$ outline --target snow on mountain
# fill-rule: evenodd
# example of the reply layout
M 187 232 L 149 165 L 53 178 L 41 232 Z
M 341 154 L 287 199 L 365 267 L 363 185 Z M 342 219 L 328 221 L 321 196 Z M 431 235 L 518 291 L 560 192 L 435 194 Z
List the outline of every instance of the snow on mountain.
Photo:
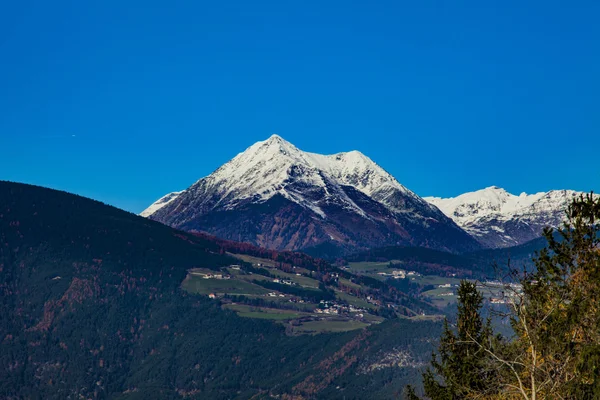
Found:
M 173 192 L 166 195 L 162 197 L 142 212 L 140 216 L 144 217 L 148 217 L 150 216 L 165 206 L 177 199 L 177 198 L 183 191 L 178 192 Z
M 219 192 L 220 200 L 213 206 L 225 209 L 233 209 L 242 202 L 249 200 L 256 202 L 265 201 L 278 194 L 302 206 L 310 208 L 324 219 L 326 216 L 322 209 L 309 200 L 305 199 L 302 193 L 285 184 L 293 177 L 296 184 L 300 182 L 308 187 L 317 187 L 323 189 L 325 198 L 339 196 L 346 207 L 364 216 L 364 211 L 339 189 L 339 184 L 353 187 L 396 211 L 407 211 L 392 200 L 397 191 L 409 197 L 414 201 L 426 204 L 415 194 L 404 187 L 392 176 L 367 157 L 357 151 L 327 155 L 303 152 L 276 134 L 267 140 L 256 143 L 208 176 L 197 182 L 194 186 L 203 186 L 207 191 L 213 189 Z M 178 197 L 183 192 L 176 192 L 163 197 L 143 213 L 148 217 Z
M 541 236 L 542 231 L 545 226 L 558 227 L 565 218 L 565 212 L 572 199 L 582 193 L 570 190 L 555 190 L 533 194 L 522 193 L 518 196 L 510 193 L 499 187 L 493 186 L 478 191 L 466 193 L 453 198 L 425 197 L 424 199 L 437 207 L 478 240 L 486 247 L 507 247 L 521 244 Z
M 437 209 L 403 186 L 392 176 L 362 153 L 356 151 L 327 155 L 304 152 L 276 134 L 265 141 L 257 142 L 212 173 L 173 198 L 163 198 L 144 212 L 145 216 L 182 229 L 207 231 L 234 240 L 246 240 L 260 245 L 282 249 L 296 249 L 317 245 L 330 240 L 349 247 L 381 246 L 400 243 L 425 245 L 452 250 L 477 247 L 476 242 Z M 242 226 L 223 226 L 225 220 Z

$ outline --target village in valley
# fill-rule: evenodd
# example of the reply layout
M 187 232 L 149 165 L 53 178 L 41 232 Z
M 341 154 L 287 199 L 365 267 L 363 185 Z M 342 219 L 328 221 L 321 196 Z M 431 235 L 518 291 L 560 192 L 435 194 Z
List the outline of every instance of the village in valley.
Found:
M 456 292 L 461 278 L 452 273 L 448 276 L 425 275 L 399 262 L 352 262 L 329 271 L 320 271 L 242 254 L 230 254 L 240 262 L 218 270 L 192 269 L 181 286 L 189 292 L 205 295 L 220 302 L 223 308 L 233 311 L 242 317 L 268 319 L 284 325 L 289 334 L 312 334 L 330 331 L 342 331 L 362 328 L 392 318 L 423 318 L 438 319 L 443 317 L 444 309 L 456 302 Z M 495 281 L 479 282 L 479 286 L 489 289 L 486 298 L 489 303 L 499 305 L 508 303 L 509 295 L 505 293 L 503 284 Z M 408 296 L 400 292 L 412 290 L 412 294 Z
M 240 264 L 233 264 L 218 271 L 199 269 L 191 270 L 182 285 L 185 290 L 201 294 L 220 301 L 223 308 L 231 310 L 243 317 L 269 319 L 286 325 L 286 329 L 290 334 L 317 333 L 327 331 L 343 331 L 361 328 L 376 323 L 382 322 L 385 318 L 378 315 L 378 308 L 382 307 L 382 302 L 366 290 L 362 292 L 360 284 L 353 283 L 335 272 L 321 273 L 292 265 L 282 269 L 276 262 L 243 255 L 236 255 L 240 260 Z

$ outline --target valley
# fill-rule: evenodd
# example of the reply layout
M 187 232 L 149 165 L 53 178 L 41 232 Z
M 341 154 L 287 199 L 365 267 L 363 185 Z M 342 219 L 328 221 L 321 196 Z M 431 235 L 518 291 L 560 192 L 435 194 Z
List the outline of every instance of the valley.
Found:
M 388 301 L 389 297 L 382 293 L 381 288 L 360 281 L 359 277 L 342 270 L 342 278 L 339 272 L 322 273 L 304 268 L 275 262 L 271 260 L 240 254 L 229 254 L 239 260 L 239 264 L 233 264 L 218 271 L 196 269 L 190 270 L 181 287 L 191 293 L 204 295 L 219 301 L 224 309 L 233 310 L 243 317 L 274 320 L 283 324 L 289 334 L 336 332 L 358 329 L 382 322 L 386 319 L 399 316 L 419 315 L 417 311 Z M 402 312 L 395 312 L 400 307 Z
M 355 330 L 393 318 L 407 318 L 441 320 L 456 303 L 456 290 L 462 279 L 473 280 L 456 273 L 429 275 L 411 269 L 421 269 L 417 262 L 396 260 L 376 262 L 370 261 L 350 262 L 340 267 L 338 271 L 324 274 L 308 269 L 249 255 L 228 253 L 239 262 L 223 268 L 218 272 L 198 269 L 190 270 L 181 287 L 191 293 L 203 295 L 220 302 L 222 308 L 234 311 L 241 317 L 271 320 L 283 325 L 289 335 Z M 502 285 L 489 279 L 476 281 L 489 305 L 504 303 Z M 387 290 L 396 290 L 413 298 L 414 307 L 404 300 L 396 302 L 390 300 Z

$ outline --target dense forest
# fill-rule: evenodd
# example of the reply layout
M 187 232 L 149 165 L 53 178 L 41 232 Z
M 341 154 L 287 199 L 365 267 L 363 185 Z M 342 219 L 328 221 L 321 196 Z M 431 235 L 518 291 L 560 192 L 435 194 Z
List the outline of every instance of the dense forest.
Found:
M 258 247 L 249 243 L 235 242 L 199 232 L 193 232 L 195 236 L 205 239 L 219 246 L 221 253 L 227 252 L 232 253 L 240 253 L 271 260 L 278 262 L 282 269 L 289 268 L 293 265 L 311 270 L 320 271 L 329 270 L 331 266 L 329 262 L 319 258 L 315 258 L 303 253 L 287 251 L 280 251 Z
M 191 268 L 219 269 L 236 262 L 225 253 L 222 245 L 207 237 L 184 233 L 100 203 L 66 193 L 20 184 L 0 182 L 0 398 L 40 399 L 89 398 L 149 399 L 156 398 L 269 398 L 389 398 L 400 394 L 405 384 L 413 382 L 428 359 L 434 343 L 443 326 L 436 322 L 395 319 L 364 330 L 335 334 L 287 336 L 282 327 L 268 321 L 242 318 L 220 308 L 218 301 L 186 293 L 179 287 Z M 313 269 L 325 268 L 317 263 Z

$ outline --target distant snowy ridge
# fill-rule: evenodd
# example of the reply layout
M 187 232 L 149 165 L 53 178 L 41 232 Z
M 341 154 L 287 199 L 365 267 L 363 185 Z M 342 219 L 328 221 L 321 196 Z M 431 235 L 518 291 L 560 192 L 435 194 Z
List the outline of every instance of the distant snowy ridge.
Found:
M 568 206 L 574 198 L 583 193 L 571 190 L 555 190 L 533 194 L 522 193 L 518 196 L 510 193 L 499 187 L 493 186 L 478 191 L 466 193 L 453 198 L 425 197 L 424 199 L 437 207 L 460 226 L 481 242 L 486 247 L 506 247 L 521 244 L 540 236 L 544 226 L 557 227 L 565 220 L 565 212 Z

